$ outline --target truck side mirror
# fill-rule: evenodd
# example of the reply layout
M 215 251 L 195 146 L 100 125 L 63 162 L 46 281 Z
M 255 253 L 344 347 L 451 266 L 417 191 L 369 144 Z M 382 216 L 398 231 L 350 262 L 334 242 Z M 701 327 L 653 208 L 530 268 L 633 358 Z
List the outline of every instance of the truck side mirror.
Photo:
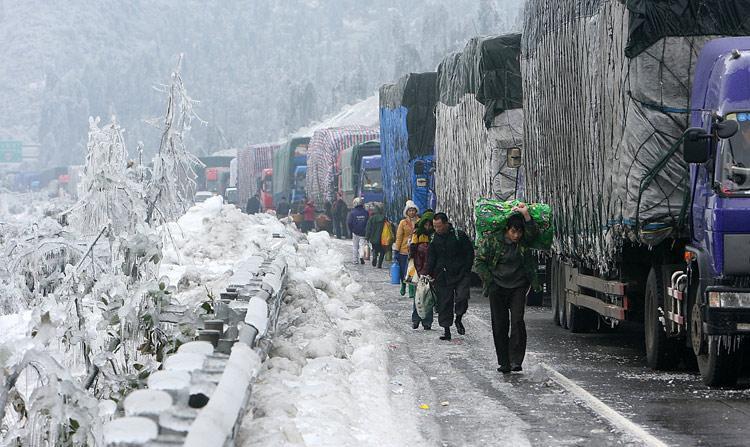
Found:
M 737 121 L 733 120 L 723 120 L 725 121 L 718 122 L 713 125 L 713 128 L 716 129 L 717 136 L 722 139 L 726 139 L 730 138 L 736 134 L 739 129 L 739 125 Z
M 522 153 L 521 149 L 517 147 L 513 147 L 508 149 L 506 153 L 506 166 L 512 169 L 518 169 L 522 164 Z
M 683 157 L 686 163 L 691 163 L 700 164 L 704 163 L 708 160 L 710 152 L 710 148 L 709 144 L 711 137 L 703 128 L 690 128 L 685 131 L 683 138 Z

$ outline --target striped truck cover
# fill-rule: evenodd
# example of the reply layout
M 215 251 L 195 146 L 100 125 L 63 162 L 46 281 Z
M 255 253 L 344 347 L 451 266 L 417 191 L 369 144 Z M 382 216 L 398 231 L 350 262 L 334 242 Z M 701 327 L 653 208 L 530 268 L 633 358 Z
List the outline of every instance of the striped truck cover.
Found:
M 336 161 L 340 152 L 353 146 L 368 141 L 379 139 L 379 129 L 362 126 L 347 126 L 345 127 L 323 129 L 315 131 L 308 148 L 306 187 L 306 192 L 318 207 L 322 207 L 326 200 L 333 201 L 335 190 Z
M 269 168 L 273 168 L 273 154 L 280 148 L 280 144 L 276 143 L 269 143 L 265 144 L 253 145 L 244 148 L 238 149 L 237 166 L 237 183 L 240 205 L 243 207 L 252 194 L 257 192 L 258 183 L 263 169 Z

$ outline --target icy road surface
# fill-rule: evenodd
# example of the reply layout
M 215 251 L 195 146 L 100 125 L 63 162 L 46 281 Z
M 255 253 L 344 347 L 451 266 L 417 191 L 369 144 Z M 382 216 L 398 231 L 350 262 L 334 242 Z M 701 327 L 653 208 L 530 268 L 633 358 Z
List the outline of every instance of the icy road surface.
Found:
M 253 391 L 253 411 L 244 421 L 239 446 L 291 445 L 322 446 L 476 446 L 731 445 L 744 445 L 750 414 L 747 390 L 707 390 L 695 372 L 653 373 L 645 367 L 638 328 L 627 327 L 596 334 L 572 334 L 552 324 L 549 309 L 532 307 L 527 310 L 529 346 L 524 372 L 504 376 L 496 371 L 488 301 L 474 288 L 466 323 L 467 334 L 446 342 L 438 340 L 441 330 L 411 329 L 411 300 L 398 294 L 398 287 L 388 284 L 388 270 L 349 264 L 350 242 L 333 240 L 321 234 L 311 236 L 309 245 L 301 243 L 295 260 L 290 265 L 290 286 L 273 351 Z

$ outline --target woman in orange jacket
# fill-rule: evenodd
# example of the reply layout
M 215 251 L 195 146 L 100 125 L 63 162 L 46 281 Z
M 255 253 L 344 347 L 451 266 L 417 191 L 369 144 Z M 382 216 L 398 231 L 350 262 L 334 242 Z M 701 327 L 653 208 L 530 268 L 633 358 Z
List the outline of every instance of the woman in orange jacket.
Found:
M 400 268 L 401 286 L 400 294 L 405 296 L 406 288 L 406 284 L 404 280 L 406 276 L 408 263 L 409 249 L 409 244 L 411 236 L 415 229 L 416 222 L 418 221 L 418 209 L 414 201 L 408 200 L 405 205 L 403 214 L 404 218 L 399 223 L 396 233 L 396 240 L 393 246 L 394 256 L 398 263 Z

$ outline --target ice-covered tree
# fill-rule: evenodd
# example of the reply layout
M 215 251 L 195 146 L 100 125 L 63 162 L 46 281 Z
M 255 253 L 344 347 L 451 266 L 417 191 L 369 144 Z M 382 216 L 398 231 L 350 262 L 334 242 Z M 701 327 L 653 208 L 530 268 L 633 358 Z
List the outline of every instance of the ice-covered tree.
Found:
M 142 187 L 129 172 L 132 167 L 128 163 L 128 155 L 123 135 L 123 131 L 114 117 L 108 125 L 100 127 L 100 118 L 89 118 L 89 129 L 86 160 L 80 198 L 76 205 L 70 210 L 71 219 L 77 229 L 83 234 L 95 234 L 106 228 L 112 231 L 113 236 L 134 231 L 137 225 L 145 221 L 145 208 Z
M 149 200 L 147 214 L 147 222 L 163 222 L 175 220 L 183 214 L 192 203 L 195 190 L 195 167 L 202 163 L 188 150 L 185 143 L 186 134 L 190 131 L 193 119 L 203 122 L 194 112 L 193 106 L 196 102 L 188 94 L 181 75 L 182 56 L 180 56 L 177 66 L 171 75 L 171 83 L 159 90 L 167 96 L 167 105 L 164 117 L 150 121 L 162 130 L 162 134 L 158 152 L 154 158 L 152 175 L 149 185 Z

